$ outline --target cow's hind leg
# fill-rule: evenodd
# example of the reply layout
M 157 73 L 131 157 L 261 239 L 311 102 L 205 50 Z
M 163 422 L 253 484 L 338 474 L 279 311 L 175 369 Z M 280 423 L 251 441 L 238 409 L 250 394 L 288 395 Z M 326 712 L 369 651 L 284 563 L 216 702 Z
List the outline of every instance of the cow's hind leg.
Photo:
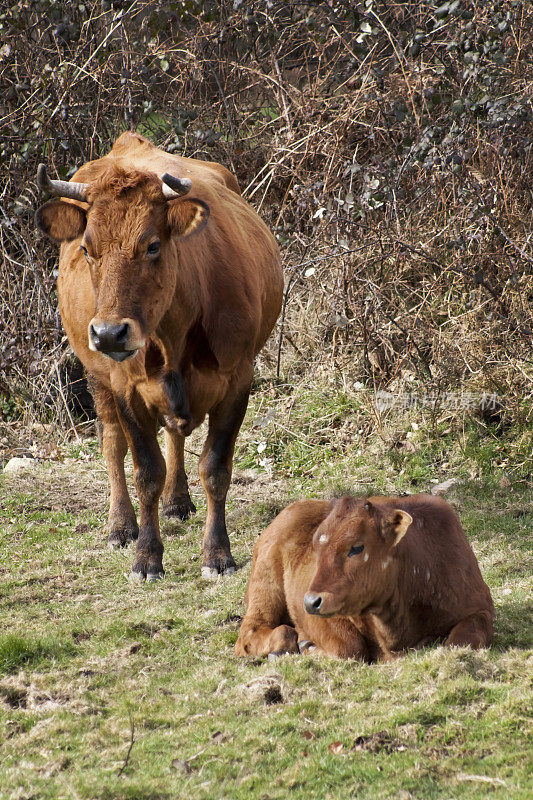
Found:
M 140 522 L 135 559 L 132 568 L 132 577 L 141 580 L 145 579 L 153 581 L 163 577 L 164 573 L 162 561 L 163 545 L 160 536 L 158 510 L 159 498 L 163 489 L 166 471 L 165 462 L 157 442 L 158 420 L 150 415 L 140 397 L 134 393 L 127 404 L 123 397 L 117 395 L 116 402 L 117 410 L 131 450 L 134 464 L 134 475 L 140 508 Z
M 162 510 L 164 515 L 173 519 L 186 520 L 190 515 L 196 513 L 196 508 L 190 496 L 184 465 L 184 447 L 185 437 L 178 431 L 165 429 L 166 453 L 166 478 L 162 496 Z
M 470 646 L 474 649 L 488 647 L 492 639 L 493 633 L 493 615 L 488 611 L 483 611 L 472 615 L 458 622 L 451 630 L 445 642 L 446 646 L 458 647 L 465 646 Z
M 233 455 L 236 438 L 246 411 L 249 393 L 249 386 L 241 391 L 229 395 L 209 414 L 209 426 L 208 433 L 199 464 L 199 473 L 207 498 L 207 515 L 205 533 L 203 544 L 203 558 L 202 575 L 207 579 L 215 578 L 220 574 L 229 574 L 235 571 L 235 562 L 231 554 L 225 518 L 225 502 L 231 478 Z
M 108 542 L 111 547 L 115 548 L 124 546 L 138 537 L 138 526 L 134 509 L 127 488 L 124 467 L 124 460 L 128 448 L 126 439 L 118 418 L 113 395 L 110 390 L 93 381 L 90 385 L 100 422 L 99 429 L 99 440 L 106 464 L 110 482 L 110 500 L 108 520 Z

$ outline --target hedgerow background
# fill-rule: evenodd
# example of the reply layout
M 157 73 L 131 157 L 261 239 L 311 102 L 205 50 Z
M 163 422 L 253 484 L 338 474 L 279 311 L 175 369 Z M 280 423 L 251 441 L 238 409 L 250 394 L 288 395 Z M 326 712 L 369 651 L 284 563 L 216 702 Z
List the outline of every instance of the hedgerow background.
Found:
M 55 282 L 57 251 L 34 230 L 33 213 L 40 200 L 34 181 L 38 162 L 45 162 L 56 176 L 67 179 L 83 161 L 105 154 L 120 131 L 135 128 L 169 151 L 220 161 L 235 171 L 244 193 L 277 234 L 286 274 L 285 304 L 281 322 L 259 362 L 258 380 L 403 391 L 415 387 L 438 398 L 455 391 L 494 392 L 502 399 L 495 422 L 531 428 L 533 305 L 532 179 L 533 15 L 529 2 L 503 2 L 313 2 L 210 0 L 58 3 L 36 0 L 5 4 L 0 15 L 0 202 L 1 269 L 0 392 L 3 418 L 75 423 L 78 410 L 91 402 L 83 395 L 82 373 L 70 351 L 58 318 Z M 531 453 L 528 440 L 520 452 Z
M 0 492 L 0 800 L 233 798 L 261 800 L 355 797 L 365 800 L 525 800 L 532 795 L 528 738 L 531 728 L 531 558 L 533 451 L 532 4 L 525 2 L 227 2 L 4 2 L 0 4 L 0 424 Z M 34 182 L 38 162 L 45 162 L 53 175 L 66 179 L 85 160 L 105 154 L 119 132 L 132 127 L 173 152 L 220 161 L 234 170 L 245 195 L 276 232 L 287 279 L 282 317 L 260 356 L 249 410 L 237 441 L 234 476 L 228 499 L 228 528 L 239 571 L 210 585 L 200 579 L 200 541 L 206 510 L 196 468 L 204 431 L 196 430 L 186 443 L 187 470 L 198 516 L 183 524 L 164 523 L 166 580 L 154 585 L 130 587 L 131 549 L 109 552 L 106 545 L 107 475 L 99 450 L 80 365 L 70 351 L 58 317 L 55 279 L 58 251 L 34 230 L 33 211 L 42 201 Z M 476 652 L 429 647 L 385 664 L 368 665 L 312 657 L 245 660 L 233 655 L 255 540 L 277 511 L 297 497 L 327 497 L 347 490 L 358 494 L 443 493 L 459 514 L 496 604 L 495 639 L 490 649 Z M 480 408 L 482 393 L 499 396 L 494 407 Z M 125 465 L 133 500 L 132 464 L 128 455 Z M 391 409 L 379 405 L 379 391 L 394 401 Z

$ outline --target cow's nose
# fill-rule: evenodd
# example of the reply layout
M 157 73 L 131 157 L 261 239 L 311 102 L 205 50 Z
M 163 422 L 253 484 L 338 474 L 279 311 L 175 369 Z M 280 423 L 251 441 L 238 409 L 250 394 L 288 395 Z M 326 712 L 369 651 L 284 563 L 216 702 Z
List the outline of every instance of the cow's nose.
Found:
M 124 346 L 130 335 L 130 327 L 128 323 L 122 323 L 114 324 L 102 322 L 94 322 L 90 324 L 89 333 L 91 340 L 96 350 L 104 352 L 118 352 L 124 350 Z
M 322 596 L 309 592 L 304 596 L 304 606 L 307 613 L 312 614 L 318 614 L 320 610 L 322 603 Z

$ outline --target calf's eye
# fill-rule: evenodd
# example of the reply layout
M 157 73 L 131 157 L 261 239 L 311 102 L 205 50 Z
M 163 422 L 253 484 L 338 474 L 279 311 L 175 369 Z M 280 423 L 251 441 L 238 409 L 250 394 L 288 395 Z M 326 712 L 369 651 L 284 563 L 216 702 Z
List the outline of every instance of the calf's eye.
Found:
M 86 259 L 89 260 L 89 256 L 87 248 L 83 245 L 80 245 L 80 249 L 83 253 Z
M 159 254 L 161 245 L 159 241 L 152 241 L 148 246 L 146 251 L 148 256 L 156 256 Z
M 349 557 L 356 555 L 362 552 L 364 548 L 364 545 L 358 545 L 356 546 L 352 546 L 348 554 Z

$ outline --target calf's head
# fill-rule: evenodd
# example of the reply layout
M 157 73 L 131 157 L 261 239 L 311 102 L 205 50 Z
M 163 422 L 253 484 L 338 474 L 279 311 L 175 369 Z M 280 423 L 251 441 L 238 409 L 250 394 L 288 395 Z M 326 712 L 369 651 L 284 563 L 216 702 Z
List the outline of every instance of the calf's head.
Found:
M 88 327 L 88 345 L 91 350 L 100 352 L 119 362 L 133 357 L 155 330 L 171 303 L 175 291 L 177 263 L 168 255 L 171 242 L 199 231 L 208 221 L 209 208 L 203 201 L 184 197 L 190 190 L 192 182 L 166 174 L 160 179 L 153 173 L 111 167 L 89 184 L 50 180 L 43 164 L 37 173 L 40 187 L 63 198 L 83 202 L 84 206 L 62 200 L 53 200 L 46 203 L 36 212 L 36 225 L 56 242 L 76 242 L 79 246 L 79 255 L 87 261 L 94 292 L 95 310 Z
M 304 606 L 308 613 L 327 617 L 335 615 L 356 616 L 370 610 L 382 601 L 390 586 L 394 549 L 403 537 L 412 521 L 411 515 L 399 509 L 388 508 L 377 503 L 345 497 L 334 501 L 332 510 L 316 531 L 313 538 L 313 547 L 316 553 L 317 569 L 304 599 Z

